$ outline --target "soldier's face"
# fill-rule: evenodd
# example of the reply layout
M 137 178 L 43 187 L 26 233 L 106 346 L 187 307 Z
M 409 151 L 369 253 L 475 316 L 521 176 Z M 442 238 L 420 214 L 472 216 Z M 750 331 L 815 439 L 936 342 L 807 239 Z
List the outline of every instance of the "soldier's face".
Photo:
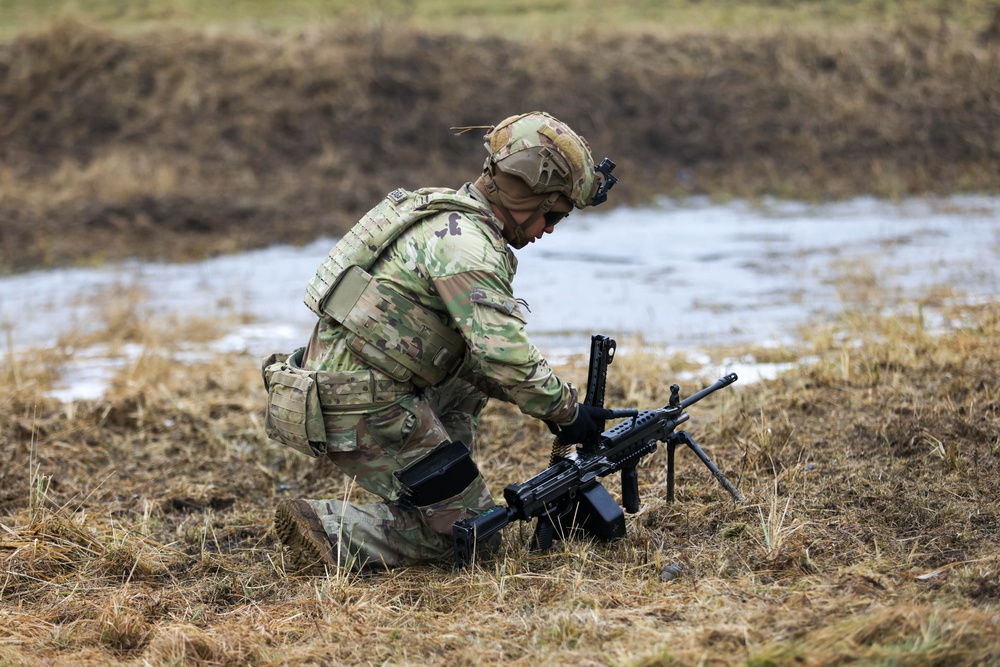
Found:
M 523 235 L 524 243 L 519 240 L 511 224 L 505 222 L 502 233 L 506 240 L 515 248 L 521 248 L 528 243 L 532 243 L 546 233 L 546 222 L 543 218 L 539 218 L 526 227 L 523 225 L 532 217 L 533 211 L 510 210 L 510 214 L 514 222 L 520 230 Z M 549 226 L 547 231 L 551 232 L 551 226 Z
M 526 228 L 522 228 L 525 235 L 531 244 L 533 243 L 545 234 L 553 233 L 555 224 L 550 224 L 543 218 L 538 218 Z
M 514 210 L 510 212 L 515 221 L 520 227 L 527 242 L 533 243 L 546 234 L 552 233 L 557 223 L 568 215 L 568 212 L 560 211 L 551 211 L 543 217 L 539 217 L 534 220 L 526 227 L 524 225 L 532 216 L 534 212 Z M 514 242 L 516 240 L 512 231 L 505 225 L 503 232 L 508 241 Z

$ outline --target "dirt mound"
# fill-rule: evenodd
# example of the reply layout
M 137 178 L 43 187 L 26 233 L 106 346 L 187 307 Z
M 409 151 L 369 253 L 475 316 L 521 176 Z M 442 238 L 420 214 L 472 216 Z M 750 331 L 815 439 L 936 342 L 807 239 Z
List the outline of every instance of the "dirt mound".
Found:
M 180 32 L 123 35 L 65 20 L 38 34 L 22 35 L 0 47 L 0 271 L 128 255 L 176 259 L 283 242 L 297 243 L 340 231 L 394 186 L 457 185 L 475 176 L 484 154 L 477 136 L 454 137 L 448 126 L 491 123 L 518 111 L 538 108 L 553 112 L 587 136 L 598 157 L 608 154 L 620 164 L 616 201 L 639 203 L 659 194 L 761 195 L 813 198 L 869 193 L 882 195 L 1000 189 L 1000 46 L 947 26 L 914 24 L 883 34 L 729 36 L 709 34 L 663 39 L 646 36 L 596 36 L 591 41 L 542 43 L 419 33 L 404 27 L 326 29 L 307 34 L 273 33 L 249 37 Z

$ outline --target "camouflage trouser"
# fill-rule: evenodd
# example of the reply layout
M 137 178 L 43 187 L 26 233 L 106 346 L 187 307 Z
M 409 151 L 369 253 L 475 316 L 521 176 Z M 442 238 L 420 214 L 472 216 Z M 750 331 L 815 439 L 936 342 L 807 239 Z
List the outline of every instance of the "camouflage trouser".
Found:
M 404 398 L 400 402 L 357 418 L 328 416 L 325 421 L 330 436 L 341 428 L 341 437 L 356 431 L 357 450 L 329 451 L 326 455 L 363 488 L 387 501 L 369 505 L 360 505 L 337 499 L 307 500 L 318 515 L 327 533 L 335 539 L 341 565 L 354 568 L 403 566 L 421 560 L 441 559 L 450 555 L 453 548 L 451 528 L 454 521 L 484 511 L 495 504 L 480 474 L 459 493 L 429 506 L 412 508 L 398 502 L 401 486 L 394 474 L 428 455 L 442 442 L 460 440 L 473 450 L 479 415 L 486 403 L 486 396 L 464 381 L 456 379 Z

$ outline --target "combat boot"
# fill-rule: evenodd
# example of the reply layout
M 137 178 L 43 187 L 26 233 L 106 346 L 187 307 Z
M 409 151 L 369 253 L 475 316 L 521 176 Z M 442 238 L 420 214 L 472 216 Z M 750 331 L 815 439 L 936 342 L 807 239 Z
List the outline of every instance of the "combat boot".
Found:
M 339 568 L 337 540 L 326 533 L 317 514 L 307 501 L 301 499 L 281 501 L 275 510 L 274 527 L 277 538 L 286 548 L 288 569 L 293 572 L 307 574 L 321 574 L 334 571 Z

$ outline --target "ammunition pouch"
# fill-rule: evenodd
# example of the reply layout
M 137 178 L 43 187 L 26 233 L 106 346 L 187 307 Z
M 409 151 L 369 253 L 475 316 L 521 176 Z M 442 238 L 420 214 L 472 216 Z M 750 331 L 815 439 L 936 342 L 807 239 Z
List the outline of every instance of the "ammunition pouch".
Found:
M 308 371 L 301 367 L 304 348 L 299 348 L 292 355 L 272 354 L 263 361 L 262 374 L 268 395 L 265 428 L 269 437 L 309 456 L 317 457 L 331 450 L 348 450 L 353 448 L 352 443 L 328 440 L 327 420 L 333 421 L 344 413 L 360 413 L 389 405 L 414 392 L 414 384 L 407 382 L 399 382 L 375 370 L 347 371 Z
M 268 397 L 265 419 L 265 429 L 269 437 L 307 455 L 316 457 L 326 452 L 326 433 L 317 385 L 313 376 L 289 365 L 287 355 L 273 355 L 265 360 L 262 370 Z M 301 355 L 301 349 L 296 353 Z

